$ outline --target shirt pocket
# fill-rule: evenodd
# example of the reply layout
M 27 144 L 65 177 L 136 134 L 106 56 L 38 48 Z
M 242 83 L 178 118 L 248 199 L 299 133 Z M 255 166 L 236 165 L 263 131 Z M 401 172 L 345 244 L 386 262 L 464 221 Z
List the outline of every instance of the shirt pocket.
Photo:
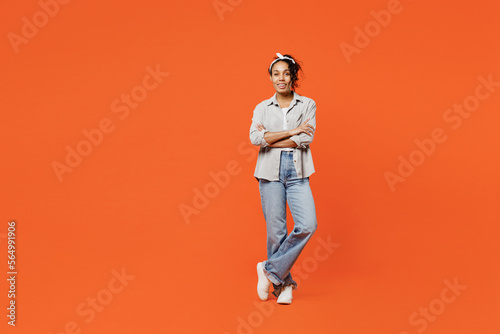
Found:
M 302 124 L 305 121 L 304 114 L 299 111 L 299 109 L 293 110 L 295 109 L 293 109 L 289 111 L 288 116 L 288 129 L 292 129 L 296 128 Z
M 282 113 L 280 109 L 276 110 L 268 110 L 264 115 L 264 124 L 263 124 L 266 129 L 267 130 L 273 132 L 282 131 L 283 129 L 283 117 Z

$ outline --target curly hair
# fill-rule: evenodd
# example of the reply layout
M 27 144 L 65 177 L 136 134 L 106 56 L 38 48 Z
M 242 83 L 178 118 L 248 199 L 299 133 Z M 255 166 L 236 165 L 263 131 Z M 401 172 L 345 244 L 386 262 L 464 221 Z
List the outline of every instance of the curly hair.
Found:
M 294 91 L 299 85 L 298 80 L 299 82 L 299 74 L 301 78 L 302 76 L 303 78 L 303 71 L 301 65 L 300 65 L 298 60 L 292 56 L 288 54 L 285 54 L 282 56 L 292 58 L 295 62 L 296 63 L 293 62 L 289 59 L 281 59 L 278 61 L 283 61 L 287 63 L 290 71 L 292 84 L 291 85 L 291 90 Z M 270 76 L 272 73 L 272 68 L 277 62 L 267 69 Z M 273 61 L 280 58 L 276 56 L 273 59 Z

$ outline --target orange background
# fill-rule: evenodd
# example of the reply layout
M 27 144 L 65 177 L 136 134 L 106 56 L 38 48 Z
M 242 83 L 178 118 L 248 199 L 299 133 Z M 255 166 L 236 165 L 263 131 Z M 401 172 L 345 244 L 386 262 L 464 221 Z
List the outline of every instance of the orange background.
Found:
M 17 221 L 17 327 L 7 326 L 7 281 L 0 283 L 2 333 L 271 333 L 417 333 L 424 328 L 408 321 L 421 308 L 437 307 L 445 279 L 468 287 L 432 321 L 427 321 L 426 333 L 499 333 L 499 289 L 498 244 L 500 160 L 498 129 L 500 118 L 500 86 L 455 130 L 442 118 L 447 109 L 474 94 L 481 75 L 500 82 L 499 1 L 400 1 L 400 12 L 348 61 L 340 49 L 341 42 L 354 44 L 355 30 L 374 20 L 370 11 L 386 10 L 389 1 L 238 1 L 220 0 L 232 9 L 218 15 L 212 1 L 142 1 L 132 2 L 73 1 L 63 6 L 16 54 L 7 34 L 21 34 L 23 16 L 31 20 L 41 7 L 35 0 L 1 4 L 2 106 L 0 129 L 2 154 L 0 247 L 5 261 L 1 271 L 7 274 L 5 235 L 8 221 Z M 248 135 L 254 105 L 275 94 L 265 70 L 276 52 L 289 53 L 301 60 L 306 76 L 297 92 L 316 100 L 318 129 L 311 147 L 317 172 L 310 179 L 320 226 L 296 264 L 308 260 L 310 271 L 301 281 L 292 306 L 277 306 L 275 298 L 259 303 L 256 292 L 256 263 L 265 259 L 265 228 L 254 171 L 257 148 L 250 145 Z M 434 128 L 442 128 L 448 138 L 404 182 L 389 188 L 384 172 L 397 173 L 400 154 L 407 159 L 416 148 L 415 140 L 429 139 Z M 65 163 L 67 145 L 74 148 L 85 138 L 81 131 L 95 129 L 107 117 L 115 127 L 71 173 L 64 173 L 60 183 L 52 167 L 53 162 Z M 148 68 L 157 66 L 170 74 L 121 120 L 110 104 L 142 83 Z M 124 269 L 132 278 L 89 322 L 76 309 L 89 298 L 104 297 L 115 271 Z M 234 170 L 226 187 L 212 188 L 213 197 L 186 220 L 181 213 L 181 205 L 192 206 L 195 193 L 214 183 L 210 173 L 225 171 L 229 162 Z M 314 250 L 327 238 L 339 246 L 325 260 L 317 261 Z M 73 321 L 77 330 L 64 330 Z

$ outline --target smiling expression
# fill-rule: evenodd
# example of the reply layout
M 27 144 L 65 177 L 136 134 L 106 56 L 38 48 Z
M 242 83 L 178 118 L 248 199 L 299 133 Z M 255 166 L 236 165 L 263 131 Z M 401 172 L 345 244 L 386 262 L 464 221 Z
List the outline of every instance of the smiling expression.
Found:
M 273 65 L 271 74 L 270 78 L 277 93 L 283 94 L 284 95 L 288 95 L 291 91 L 292 81 L 288 63 L 283 61 L 279 61 L 274 64 Z

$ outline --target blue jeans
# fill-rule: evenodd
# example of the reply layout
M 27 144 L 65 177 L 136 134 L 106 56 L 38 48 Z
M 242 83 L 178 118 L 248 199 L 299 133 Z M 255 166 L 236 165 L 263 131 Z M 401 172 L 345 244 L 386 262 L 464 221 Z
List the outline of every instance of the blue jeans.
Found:
M 259 180 L 259 187 L 263 212 L 267 228 L 267 250 L 268 260 L 263 262 L 264 271 L 268 279 L 273 283 L 274 289 L 273 295 L 278 296 L 282 287 L 292 285 L 295 290 L 298 284 L 292 279 L 290 271 L 306 244 L 317 228 L 315 206 L 309 183 L 309 178 L 298 178 L 293 160 L 293 152 L 281 151 L 279 181 Z M 293 217 L 294 223 L 294 229 L 288 234 L 286 222 L 286 206 L 287 202 Z

